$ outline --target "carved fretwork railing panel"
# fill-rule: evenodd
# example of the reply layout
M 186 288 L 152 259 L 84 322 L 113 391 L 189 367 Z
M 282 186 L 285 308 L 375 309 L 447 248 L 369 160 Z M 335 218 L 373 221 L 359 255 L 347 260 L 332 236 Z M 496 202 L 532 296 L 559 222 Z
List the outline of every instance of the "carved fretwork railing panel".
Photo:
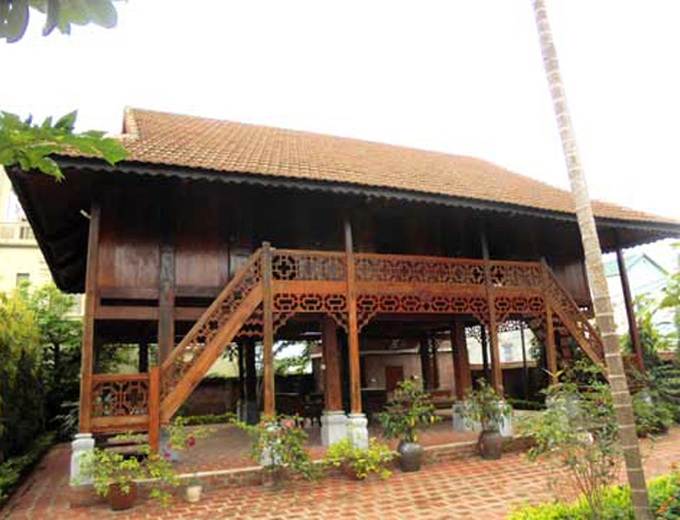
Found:
M 496 288 L 510 288 L 533 289 L 541 290 L 542 286 L 542 267 L 540 263 L 526 262 L 498 261 L 489 261 L 489 274 L 491 285 Z
M 274 249 L 272 257 L 272 274 L 274 280 L 317 281 L 343 281 L 347 280 L 346 257 L 345 253 L 333 252 L 286 250 L 280 250 Z
M 357 282 L 393 282 L 416 283 L 437 283 L 471 285 L 484 286 L 484 262 L 480 260 L 470 260 L 400 255 L 357 254 L 355 257 Z
M 248 297 L 252 291 L 262 280 L 261 252 L 259 249 L 249 260 L 242 270 L 234 277 L 183 339 L 173 350 L 170 355 L 163 363 L 161 367 L 162 379 L 162 397 L 166 397 L 176 386 L 181 379 L 194 365 L 201 356 L 207 347 L 238 308 Z
M 92 378 L 92 418 L 107 417 L 132 416 L 143 416 L 148 414 L 149 400 L 149 374 L 94 374 Z
M 591 323 L 588 317 L 581 311 L 568 292 L 560 283 L 548 267 L 544 265 L 545 279 L 545 294 L 550 301 L 554 311 L 581 347 L 594 362 L 602 364 L 604 357 L 604 350 L 601 338 L 598 331 Z

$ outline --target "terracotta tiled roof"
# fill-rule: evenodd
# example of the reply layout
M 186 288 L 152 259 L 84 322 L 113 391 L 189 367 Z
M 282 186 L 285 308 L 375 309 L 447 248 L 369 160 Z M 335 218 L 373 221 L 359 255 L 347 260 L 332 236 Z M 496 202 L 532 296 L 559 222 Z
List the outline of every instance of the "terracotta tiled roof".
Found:
M 227 173 L 232 172 L 318 181 L 329 181 L 502 203 L 542 210 L 573 213 L 572 197 L 568 192 L 479 159 L 318 134 L 129 108 L 126 112 L 123 141 L 130 152 L 130 161 L 195 168 Z M 680 224 L 674 220 L 599 201 L 593 201 L 595 214 L 600 217 L 647 222 Z

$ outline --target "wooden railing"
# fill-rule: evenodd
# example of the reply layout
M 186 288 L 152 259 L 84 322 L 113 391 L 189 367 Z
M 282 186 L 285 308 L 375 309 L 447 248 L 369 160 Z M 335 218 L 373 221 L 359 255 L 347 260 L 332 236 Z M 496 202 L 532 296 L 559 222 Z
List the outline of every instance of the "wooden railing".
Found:
M 604 360 L 604 349 L 599 333 L 586 314 L 582 312 L 569 293 L 561 284 L 547 265 L 543 265 L 546 282 L 545 290 L 546 296 L 551 302 L 555 311 L 558 315 L 562 322 L 589 357 L 595 362 L 602 365 Z
M 262 278 L 261 259 L 261 251 L 259 248 L 250 258 L 246 264 L 227 285 L 177 346 L 173 349 L 168 357 L 161 365 L 162 397 L 166 397 L 183 377 L 199 359 L 206 348 L 216 336 L 225 322 L 248 296 L 255 286 L 259 284 Z

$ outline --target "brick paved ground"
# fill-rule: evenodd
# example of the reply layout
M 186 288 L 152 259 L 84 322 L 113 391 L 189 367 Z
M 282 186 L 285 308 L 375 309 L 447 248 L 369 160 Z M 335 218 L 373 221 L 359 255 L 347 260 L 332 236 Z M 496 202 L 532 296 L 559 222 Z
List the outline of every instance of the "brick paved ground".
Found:
M 332 477 L 317 483 L 302 483 L 275 489 L 259 486 L 219 489 L 210 491 L 199 505 L 188 505 L 177 498 L 166 510 L 147 502 L 142 503 L 129 512 L 113 513 L 104 505 L 70 510 L 66 496 L 69 453 L 67 445 L 60 445 L 52 449 L 30 478 L 0 514 L 0 518 L 25 519 L 59 519 L 95 518 L 99 519 L 190 518 L 194 519 L 245 518 L 271 519 L 280 518 L 415 518 L 488 519 L 503 518 L 511 506 L 528 501 L 535 502 L 552 499 L 547 483 L 556 476 L 544 465 L 528 463 L 522 454 L 506 454 L 501 461 L 483 461 L 477 457 L 428 465 L 418 474 L 397 474 L 389 481 L 352 482 L 341 477 Z M 676 428 L 653 445 L 648 441 L 644 442 L 647 473 L 652 476 L 667 472 L 671 462 L 680 462 L 680 428 Z M 564 478 L 559 482 L 564 489 Z

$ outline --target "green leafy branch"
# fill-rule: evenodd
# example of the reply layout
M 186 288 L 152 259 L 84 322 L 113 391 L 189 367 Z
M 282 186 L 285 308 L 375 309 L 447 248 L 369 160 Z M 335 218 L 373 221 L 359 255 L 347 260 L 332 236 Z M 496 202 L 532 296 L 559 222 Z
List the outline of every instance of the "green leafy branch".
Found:
M 72 150 L 85 154 L 100 157 L 112 165 L 126 157 L 127 152 L 121 143 L 115 139 L 105 137 L 103 132 L 93 130 L 81 133 L 74 133 L 74 127 L 77 115 L 77 110 L 65 115 L 54 122 L 52 117 L 47 117 L 42 124 L 34 124 L 30 115 L 25 121 L 15 114 L 0 111 L 0 165 L 7 167 L 18 164 L 24 171 L 36 170 L 61 180 L 64 176 L 57 162 L 50 155 Z

